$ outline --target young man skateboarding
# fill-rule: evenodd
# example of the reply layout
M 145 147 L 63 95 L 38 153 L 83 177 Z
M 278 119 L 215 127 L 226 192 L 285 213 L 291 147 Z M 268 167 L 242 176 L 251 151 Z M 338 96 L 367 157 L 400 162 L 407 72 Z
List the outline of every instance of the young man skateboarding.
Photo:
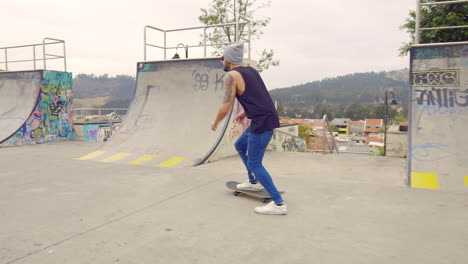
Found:
M 235 144 L 236 149 L 245 165 L 247 169 L 249 179 L 245 182 L 237 185 L 237 189 L 246 190 L 261 191 L 264 187 L 271 196 L 273 201 L 266 205 L 254 208 L 256 212 L 262 214 L 287 214 L 287 207 L 282 198 L 281 195 L 275 186 L 271 177 L 262 164 L 262 160 L 267 147 L 273 135 L 273 129 L 280 126 L 277 112 L 271 98 L 259 73 L 253 68 L 243 66 L 243 43 L 236 43 L 226 47 L 224 51 L 224 55 L 221 59 L 224 66 L 224 71 L 228 72 L 224 78 L 224 87 L 225 93 L 223 103 L 220 108 L 215 119 L 212 123 L 212 130 L 215 131 L 218 125 L 228 113 L 236 97 L 246 111 L 235 117 L 235 121 L 239 121 L 246 117 L 252 120 L 251 125 L 244 131 Z

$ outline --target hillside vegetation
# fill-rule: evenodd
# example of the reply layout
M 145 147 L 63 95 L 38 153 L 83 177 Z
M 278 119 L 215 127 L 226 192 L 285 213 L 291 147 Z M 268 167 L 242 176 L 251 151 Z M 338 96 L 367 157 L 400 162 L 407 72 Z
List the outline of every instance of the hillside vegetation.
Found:
M 278 102 L 280 114 L 295 117 L 299 116 L 307 118 L 320 118 L 325 114 L 334 117 L 346 117 L 354 119 L 377 118 L 382 118 L 384 110 L 383 105 L 385 94 L 385 90 L 393 91 L 395 98 L 399 103 L 399 107 L 403 108 L 402 113 L 404 114 L 407 109 L 409 95 L 408 76 L 408 70 L 400 70 L 389 72 L 372 72 L 351 74 L 334 78 L 326 78 L 322 80 L 285 88 L 271 90 L 270 93 L 273 99 Z M 392 112 L 393 117 L 398 115 Z M 388 99 L 392 99 L 390 93 Z
M 273 99 L 278 102 L 278 112 L 284 116 L 310 118 L 322 118 L 325 113 L 331 118 L 336 117 L 346 117 L 356 120 L 368 118 L 383 118 L 384 113 L 383 102 L 386 88 L 392 90 L 402 110 L 401 114 L 390 110 L 390 117 L 405 116 L 407 109 L 409 92 L 408 79 L 408 70 L 398 70 L 400 71 L 358 73 L 315 81 L 291 87 L 271 90 L 270 93 Z M 132 100 L 135 87 L 135 78 L 127 75 L 118 75 L 112 78 L 107 75 L 97 76 L 85 74 L 79 74 L 74 79 L 73 88 L 76 100 L 76 107 L 128 107 Z

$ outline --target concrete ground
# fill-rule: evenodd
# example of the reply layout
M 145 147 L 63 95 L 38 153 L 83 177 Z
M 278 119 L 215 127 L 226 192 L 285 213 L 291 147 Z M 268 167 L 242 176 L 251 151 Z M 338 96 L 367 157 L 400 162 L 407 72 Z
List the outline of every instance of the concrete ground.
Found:
M 287 216 L 265 216 L 254 213 L 253 208 L 262 204 L 259 200 L 246 197 L 235 197 L 223 184 L 229 180 L 244 180 L 245 174 L 239 158 L 235 157 L 199 167 L 179 169 L 99 163 L 92 161 L 79 161 L 72 159 L 93 151 L 97 145 L 83 141 L 0 149 L 0 263 L 30 264 L 77 263 L 204 263 L 369 263 L 407 263 L 468 264 L 468 194 L 412 189 L 404 186 L 406 160 L 354 154 L 325 155 L 321 154 L 268 152 L 264 162 L 281 190 L 285 190 L 284 198 L 290 208 Z

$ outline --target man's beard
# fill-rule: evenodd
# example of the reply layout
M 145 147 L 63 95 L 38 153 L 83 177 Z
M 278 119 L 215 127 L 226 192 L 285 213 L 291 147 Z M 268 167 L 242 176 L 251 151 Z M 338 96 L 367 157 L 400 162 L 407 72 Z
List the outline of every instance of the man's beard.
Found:
M 223 70 L 226 72 L 229 72 L 229 68 L 227 64 L 224 64 Z

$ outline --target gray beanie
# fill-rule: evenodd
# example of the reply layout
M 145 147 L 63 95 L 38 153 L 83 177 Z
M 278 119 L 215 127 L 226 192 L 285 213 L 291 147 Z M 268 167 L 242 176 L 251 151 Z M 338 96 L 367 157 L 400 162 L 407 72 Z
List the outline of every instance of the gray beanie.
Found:
M 229 62 L 235 64 L 242 64 L 243 62 L 243 54 L 244 44 L 242 43 L 235 43 L 226 47 L 224 51 L 224 58 Z

